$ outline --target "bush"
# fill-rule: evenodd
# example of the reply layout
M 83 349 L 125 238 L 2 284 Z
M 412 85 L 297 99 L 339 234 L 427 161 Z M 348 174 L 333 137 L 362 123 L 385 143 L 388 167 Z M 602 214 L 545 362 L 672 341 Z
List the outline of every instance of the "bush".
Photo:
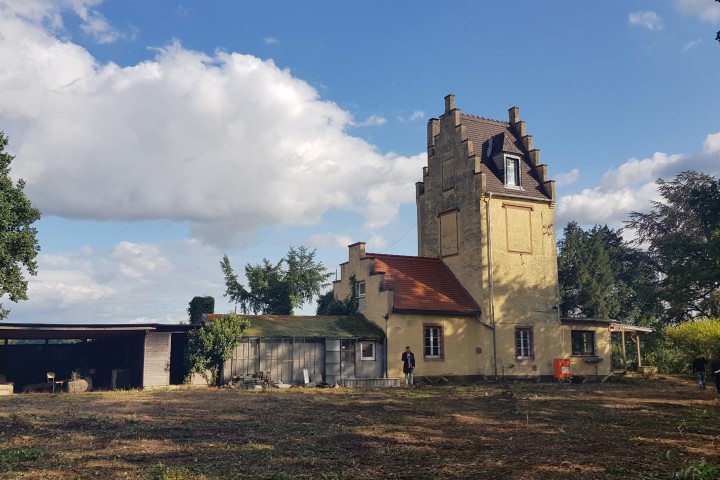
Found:
M 666 327 L 645 339 L 645 351 L 644 360 L 646 364 L 657 366 L 660 373 L 691 373 L 691 362 L 697 355 L 703 355 L 709 358 L 720 354 L 720 319 L 704 319 L 684 322 L 680 324 Z
M 189 382 L 190 376 L 194 373 L 201 374 L 211 385 L 219 385 L 221 381 L 220 374 L 223 363 L 230 358 L 235 347 L 241 339 L 243 334 L 250 325 L 249 320 L 234 313 L 229 313 L 213 321 L 205 324 L 189 333 L 186 354 L 186 362 L 188 366 L 188 374 L 185 382 Z

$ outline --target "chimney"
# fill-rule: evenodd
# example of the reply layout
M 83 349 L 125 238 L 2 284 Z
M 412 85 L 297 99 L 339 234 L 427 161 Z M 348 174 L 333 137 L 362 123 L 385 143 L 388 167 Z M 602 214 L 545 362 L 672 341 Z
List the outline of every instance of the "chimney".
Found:
M 445 97 L 445 114 L 446 114 L 450 112 L 455 109 L 455 96 L 454 94 L 450 94 Z
M 509 114 L 509 122 L 511 125 L 515 125 L 519 120 L 519 107 L 515 106 L 513 107 L 512 107 L 508 110 Z
M 440 123 L 438 119 L 432 118 L 428 121 L 427 130 L 427 147 L 433 147 L 435 144 L 435 138 L 440 132 Z

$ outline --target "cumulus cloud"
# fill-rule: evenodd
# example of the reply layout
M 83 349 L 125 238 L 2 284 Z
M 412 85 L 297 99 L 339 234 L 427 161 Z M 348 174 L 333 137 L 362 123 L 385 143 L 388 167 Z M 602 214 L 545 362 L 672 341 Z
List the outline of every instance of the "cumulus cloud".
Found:
M 357 241 L 349 235 L 345 235 L 327 232 L 325 233 L 312 234 L 308 240 L 308 244 L 313 245 L 313 248 L 320 248 L 343 249 Z
M 710 134 L 706 137 L 704 144 L 704 152 L 711 155 L 720 155 L 720 132 L 716 133 Z
M 708 0 L 675 0 L 676 6 L 679 11 L 685 14 L 691 15 L 696 17 L 703 21 L 712 23 L 720 21 L 720 3 Z
M 579 169 L 575 168 L 568 172 L 560 174 L 555 177 L 556 185 L 557 187 L 563 186 L 570 185 L 576 182 L 580 178 L 580 173 Z
M 720 132 L 706 136 L 702 154 L 669 154 L 658 152 L 651 157 L 642 159 L 631 158 L 617 168 L 607 171 L 594 188 L 586 188 L 579 192 L 559 196 L 556 208 L 556 224 L 562 228 L 570 221 L 576 221 L 583 226 L 591 226 L 597 224 L 607 224 L 614 228 L 622 228 L 624 221 L 628 219 L 628 214 L 633 211 L 647 211 L 652 207 L 650 202 L 660 200 L 655 183 L 658 178 L 669 180 L 683 171 L 691 170 L 720 176 Z
M 0 54 L 4 67 L 0 79 L 0 119 L 16 158 L 12 173 L 27 180 L 26 192 L 43 214 L 72 219 L 132 221 L 164 219 L 189 222 L 192 232 L 207 242 L 223 246 L 252 240 L 258 228 L 265 225 L 315 225 L 331 207 L 364 214 L 366 228 L 381 227 L 396 218 L 400 203 L 414 201 L 413 187 L 426 155 L 407 157 L 381 153 L 371 144 L 346 132 L 352 125 L 352 114 L 321 98 L 313 87 L 270 61 L 234 52 L 203 53 L 189 50 L 176 42 L 157 49 L 152 59 L 126 67 L 97 61 L 84 47 L 58 36 L 47 24 L 61 25 L 59 5 L 48 1 L 0 10 Z M 89 22 L 100 17 L 91 11 L 95 1 L 69 1 L 74 12 Z M 371 116 L 366 124 L 382 125 L 385 118 Z
M 207 294 L 218 296 L 224 289 L 218 264 L 222 253 L 211 247 L 189 240 L 159 244 L 147 244 L 122 241 L 108 249 L 81 248 L 76 251 L 53 255 L 40 254 L 38 258 L 39 276 L 29 278 L 28 294 L 31 302 L 8 303 L 13 318 L 40 323 L 177 323 L 188 320 L 185 309 L 193 296 Z M 173 262 L 171 258 L 181 259 L 189 257 L 194 259 L 192 266 Z M 218 311 L 223 311 L 222 298 L 217 298 Z M 207 278 L 217 279 L 208 283 Z
M 654 12 L 650 11 L 639 11 L 630 13 L 628 20 L 631 25 L 641 26 L 650 30 L 661 30 L 663 27 L 662 20 L 658 14 Z

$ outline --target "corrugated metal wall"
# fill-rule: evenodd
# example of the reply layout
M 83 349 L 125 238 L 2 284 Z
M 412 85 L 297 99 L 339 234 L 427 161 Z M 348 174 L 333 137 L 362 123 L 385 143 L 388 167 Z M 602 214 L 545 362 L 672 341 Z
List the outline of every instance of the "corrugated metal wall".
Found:
M 170 384 L 170 377 L 171 333 L 150 332 L 145 335 L 144 350 L 143 381 L 142 387 L 149 387 L 166 386 Z
M 245 338 L 237 345 L 230 361 L 225 365 L 224 374 L 225 381 L 230 381 L 233 377 L 251 375 L 257 372 L 269 372 L 273 381 L 279 380 L 288 384 L 303 384 L 303 369 L 307 369 L 310 375 L 317 373 L 324 375 L 325 354 L 324 339 L 296 337 L 294 338 Z

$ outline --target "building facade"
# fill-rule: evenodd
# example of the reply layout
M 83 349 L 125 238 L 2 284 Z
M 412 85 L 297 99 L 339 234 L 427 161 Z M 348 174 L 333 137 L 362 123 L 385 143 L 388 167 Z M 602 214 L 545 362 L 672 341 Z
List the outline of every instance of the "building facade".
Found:
M 428 161 L 416 186 L 418 257 L 367 253 L 363 242 L 349 246 L 349 261 L 341 265 L 341 277 L 333 284 L 335 299 L 346 299 L 356 283 L 360 313 L 383 329 L 387 337 L 388 375 L 402 376 L 400 356 L 407 345 L 415 351 L 417 376 L 509 376 L 522 378 L 553 377 L 557 359 L 569 359 L 574 376 L 599 376 L 611 373 L 610 320 L 579 322 L 560 319 L 555 220 L 555 184 L 547 176 L 547 166 L 540 161 L 540 151 L 535 148 L 517 107 L 510 108 L 507 122 L 464 114 L 455 107 L 454 95 L 446 96 L 444 114 L 428 121 L 427 147 Z

